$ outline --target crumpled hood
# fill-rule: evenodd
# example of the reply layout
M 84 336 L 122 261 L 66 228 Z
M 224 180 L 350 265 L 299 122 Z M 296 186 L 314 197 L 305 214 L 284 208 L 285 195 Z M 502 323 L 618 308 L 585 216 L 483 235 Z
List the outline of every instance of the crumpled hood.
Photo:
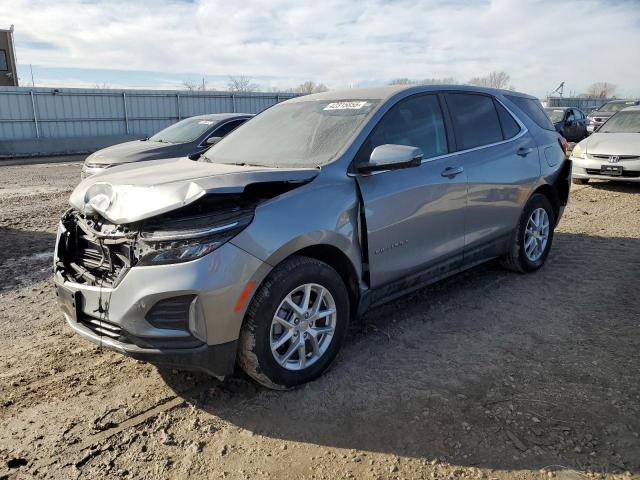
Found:
M 586 138 L 586 153 L 591 154 L 616 155 L 633 155 L 640 156 L 640 133 L 601 133 L 597 132 Z
M 146 160 L 151 160 L 161 158 L 168 158 L 178 156 L 183 147 L 183 144 L 172 144 L 150 141 L 136 140 L 110 146 L 100 150 L 90 155 L 86 160 L 87 163 L 102 165 L 108 165 L 121 164 Z
M 218 164 L 192 161 L 187 158 L 178 158 L 138 163 L 133 163 L 111 168 L 107 172 L 86 179 L 79 184 L 72 193 L 69 202 L 72 207 L 86 213 L 96 212 L 114 224 L 124 224 L 146 219 L 188 205 L 206 194 L 215 193 L 242 193 L 245 187 L 251 184 L 269 182 L 300 182 L 309 181 L 320 172 L 315 168 L 274 168 Z

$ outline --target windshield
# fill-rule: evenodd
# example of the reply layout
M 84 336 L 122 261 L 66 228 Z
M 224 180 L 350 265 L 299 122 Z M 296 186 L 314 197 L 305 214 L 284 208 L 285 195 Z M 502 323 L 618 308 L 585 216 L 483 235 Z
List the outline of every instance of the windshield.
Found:
M 564 113 L 565 111 L 561 109 L 545 109 L 545 111 L 553 123 L 556 123 L 562 121 L 564 117 Z
M 607 121 L 603 125 L 598 131 L 601 133 L 640 133 L 640 110 L 635 110 L 637 111 L 620 112 L 614 115 Z
M 226 137 L 208 151 L 200 160 L 214 163 L 245 164 L 272 167 L 314 167 L 331 162 L 344 146 L 348 139 L 364 121 L 380 100 L 314 101 L 310 100 L 278 104 L 265 111 Z
M 214 125 L 216 122 L 199 118 L 187 118 L 172 125 L 162 130 L 148 139 L 154 141 L 168 143 L 183 143 L 190 142 L 198 138 Z
M 603 105 L 604 106 L 599 107 L 597 111 L 608 112 L 616 112 L 633 105 L 635 103 L 633 102 L 611 102 Z

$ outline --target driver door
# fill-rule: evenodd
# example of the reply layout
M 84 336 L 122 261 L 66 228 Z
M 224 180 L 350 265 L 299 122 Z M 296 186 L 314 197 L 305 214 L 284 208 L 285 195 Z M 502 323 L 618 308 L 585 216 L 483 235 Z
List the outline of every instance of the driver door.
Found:
M 421 272 L 437 276 L 461 265 L 464 246 L 464 223 L 467 192 L 466 175 L 455 154 L 450 156 L 444 118 L 438 94 L 420 94 L 401 100 L 387 112 L 364 143 L 356 157 L 356 164 L 368 161 L 374 147 L 386 144 L 408 145 L 421 148 L 425 156 L 420 166 L 396 170 L 379 171 L 367 174 L 359 173 L 356 178 L 363 200 L 367 234 L 367 244 L 371 288 L 381 287 L 401 279 L 415 283 L 409 276 Z M 398 290 L 403 288 L 399 282 Z

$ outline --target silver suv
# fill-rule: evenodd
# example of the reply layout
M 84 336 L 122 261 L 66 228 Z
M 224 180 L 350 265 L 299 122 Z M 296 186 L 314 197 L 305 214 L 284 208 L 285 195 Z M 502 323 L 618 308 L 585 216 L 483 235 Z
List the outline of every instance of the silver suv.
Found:
M 77 333 L 99 345 L 151 362 L 204 371 L 219 377 L 231 373 L 236 363 L 258 382 L 272 388 L 289 388 L 317 378 L 334 360 L 344 340 L 349 320 L 370 308 L 492 258 L 501 258 L 505 266 L 519 272 L 533 272 L 545 263 L 569 190 L 571 170 L 553 126 L 536 99 L 519 93 L 460 86 L 380 87 L 298 97 L 270 108 L 211 148 L 198 162 L 182 158 L 123 165 L 82 182 L 70 196 L 71 208 L 61 218 L 55 252 L 55 280 L 59 302 L 68 323 Z

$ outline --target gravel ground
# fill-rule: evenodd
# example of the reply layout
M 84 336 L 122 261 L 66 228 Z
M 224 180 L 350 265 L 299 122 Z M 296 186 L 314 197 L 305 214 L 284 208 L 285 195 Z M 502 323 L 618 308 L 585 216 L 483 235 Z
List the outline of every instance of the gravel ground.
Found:
M 79 162 L 0 167 L 0 327 L 0 478 L 9 478 L 275 478 L 518 478 L 640 478 L 640 186 L 602 183 L 574 188 L 546 267 L 531 276 L 508 273 L 491 262 L 375 310 L 353 326 L 336 365 L 318 381 L 290 393 L 263 390 L 239 374 L 222 382 L 197 374 L 164 370 L 97 348 L 76 336 L 66 327 L 57 308 L 49 275 L 56 222 L 81 171 Z

